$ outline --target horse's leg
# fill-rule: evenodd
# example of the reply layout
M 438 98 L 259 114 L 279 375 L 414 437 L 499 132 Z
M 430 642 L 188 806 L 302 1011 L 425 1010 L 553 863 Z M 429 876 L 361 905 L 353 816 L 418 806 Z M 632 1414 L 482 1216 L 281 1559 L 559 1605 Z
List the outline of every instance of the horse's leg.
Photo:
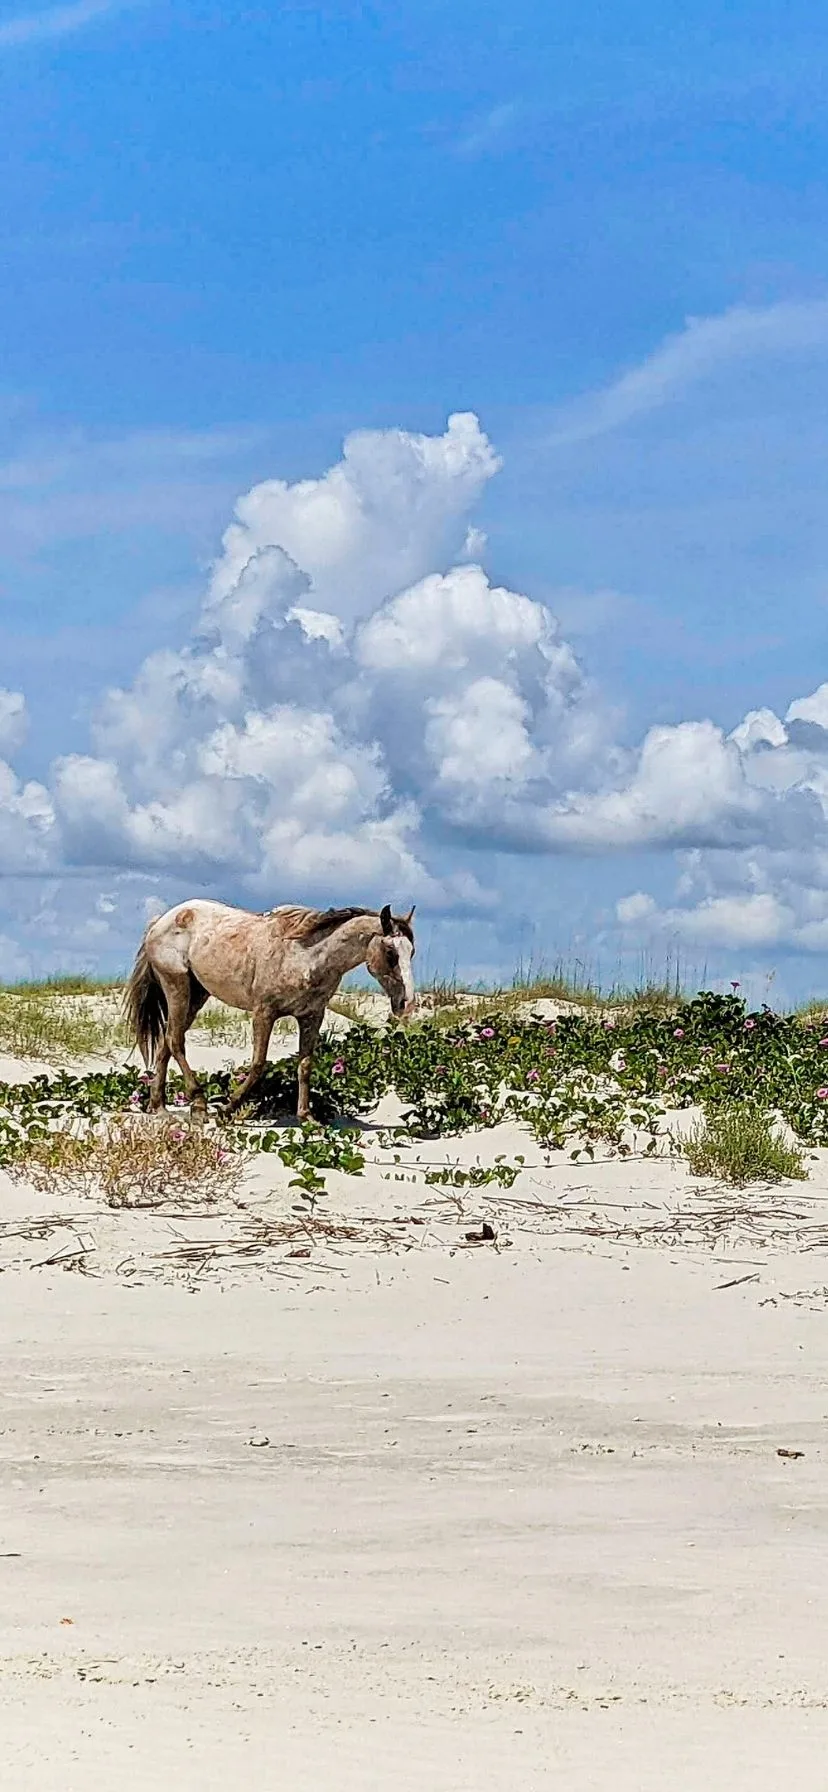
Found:
M 253 1051 L 252 1060 L 241 1084 L 227 1102 L 227 1112 L 232 1113 L 243 1103 L 252 1089 L 259 1081 L 266 1065 L 268 1048 L 276 1016 L 271 1008 L 259 1008 L 253 1011 Z
M 184 1080 L 185 1093 L 190 1100 L 192 1111 L 206 1111 L 206 1100 L 197 1078 L 187 1060 L 185 1052 L 185 1035 L 190 1021 L 191 991 L 189 977 L 173 980 L 168 975 L 163 983 L 168 1006 L 168 1020 L 166 1034 L 166 1042 L 180 1069 Z
M 310 1117 L 310 1079 L 313 1053 L 319 1036 L 324 1010 L 317 1013 L 303 1015 L 299 1020 L 298 1106 L 297 1111 L 297 1118 L 302 1121 Z
M 166 1031 L 165 1036 L 158 1047 L 153 1078 L 150 1090 L 149 1112 L 161 1111 L 166 1105 L 166 1086 L 168 1066 L 171 1054 L 171 1048 Z M 184 1029 L 185 1034 L 188 1029 L 208 998 L 208 993 L 191 975 L 189 981 L 187 1018 Z
M 185 1031 L 189 1028 L 209 998 L 209 993 L 190 972 L 189 983 L 189 997 L 187 1023 Z
M 166 1102 L 166 1086 L 168 1065 L 171 1054 L 169 1042 L 166 1034 L 160 1043 L 157 1050 L 153 1077 L 150 1089 L 149 1112 L 157 1112 L 164 1109 Z

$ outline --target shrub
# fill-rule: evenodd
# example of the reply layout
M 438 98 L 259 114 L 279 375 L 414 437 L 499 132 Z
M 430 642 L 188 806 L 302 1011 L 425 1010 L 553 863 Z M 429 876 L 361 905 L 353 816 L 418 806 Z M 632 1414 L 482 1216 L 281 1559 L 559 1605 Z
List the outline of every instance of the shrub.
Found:
M 232 1195 L 238 1187 L 247 1161 L 244 1153 L 229 1146 L 226 1136 L 172 1117 L 157 1122 L 138 1115 L 106 1122 L 96 1130 L 50 1131 L 28 1140 L 6 1167 L 15 1180 L 24 1180 L 42 1192 L 101 1193 L 110 1208 L 154 1207 L 168 1202 L 208 1204 Z
M 801 1150 L 786 1144 L 766 1112 L 743 1102 L 738 1106 L 722 1108 L 696 1123 L 685 1140 L 685 1152 L 693 1175 L 712 1176 L 738 1186 L 757 1181 L 774 1182 L 789 1178 L 803 1179 L 808 1175 Z

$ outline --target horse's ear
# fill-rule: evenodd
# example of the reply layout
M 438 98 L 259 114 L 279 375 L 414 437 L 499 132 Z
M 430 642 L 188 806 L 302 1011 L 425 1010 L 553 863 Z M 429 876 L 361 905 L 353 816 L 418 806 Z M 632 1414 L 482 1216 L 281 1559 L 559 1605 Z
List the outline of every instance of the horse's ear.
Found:
M 410 925 L 415 912 L 416 904 L 413 904 L 407 915 L 403 917 L 406 923 Z
M 380 918 L 383 935 L 391 935 L 394 931 L 390 906 L 386 904 L 382 909 L 380 913 Z

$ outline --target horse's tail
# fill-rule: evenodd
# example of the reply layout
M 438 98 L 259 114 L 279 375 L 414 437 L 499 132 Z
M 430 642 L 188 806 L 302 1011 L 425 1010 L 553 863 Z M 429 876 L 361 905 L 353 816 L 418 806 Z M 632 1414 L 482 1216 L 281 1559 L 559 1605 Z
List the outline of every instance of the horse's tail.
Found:
M 138 951 L 132 973 L 126 987 L 124 998 L 124 1016 L 126 1023 L 139 1047 L 147 1069 L 152 1068 L 158 1046 L 164 1037 L 168 1013 L 166 999 L 162 988 L 150 963 L 146 948 L 146 942 L 142 941 Z

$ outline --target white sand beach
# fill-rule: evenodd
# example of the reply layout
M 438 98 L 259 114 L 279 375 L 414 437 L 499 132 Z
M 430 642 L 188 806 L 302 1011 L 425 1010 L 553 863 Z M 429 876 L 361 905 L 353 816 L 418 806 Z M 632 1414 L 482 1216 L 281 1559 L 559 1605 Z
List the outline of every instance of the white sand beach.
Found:
M 317 1208 L 335 1226 L 332 1238 L 282 1236 L 301 1206 L 278 1157 L 257 1158 L 238 1204 L 218 1213 L 112 1212 L 91 1200 L 63 1203 L 0 1177 L 0 1329 L 2 1333 L 0 1710 L 6 1783 L 24 1792 L 120 1787 L 206 1791 L 232 1784 L 480 1792 L 557 1787 L 639 1792 L 824 1786 L 828 1735 L 826 1509 L 828 1394 L 828 1161 L 813 1161 L 808 1183 L 751 1193 L 742 1220 L 726 1217 L 734 1198 L 693 1182 L 681 1161 L 550 1162 L 513 1127 L 410 1148 L 396 1167 L 377 1143 L 360 1179 L 332 1172 Z M 512 1190 L 458 1191 L 423 1186 L 422 1162 L 491 1160 L 523 1150 L 528 1163 Z M 496 1238 L 477 1242 L 486 1217 Z

